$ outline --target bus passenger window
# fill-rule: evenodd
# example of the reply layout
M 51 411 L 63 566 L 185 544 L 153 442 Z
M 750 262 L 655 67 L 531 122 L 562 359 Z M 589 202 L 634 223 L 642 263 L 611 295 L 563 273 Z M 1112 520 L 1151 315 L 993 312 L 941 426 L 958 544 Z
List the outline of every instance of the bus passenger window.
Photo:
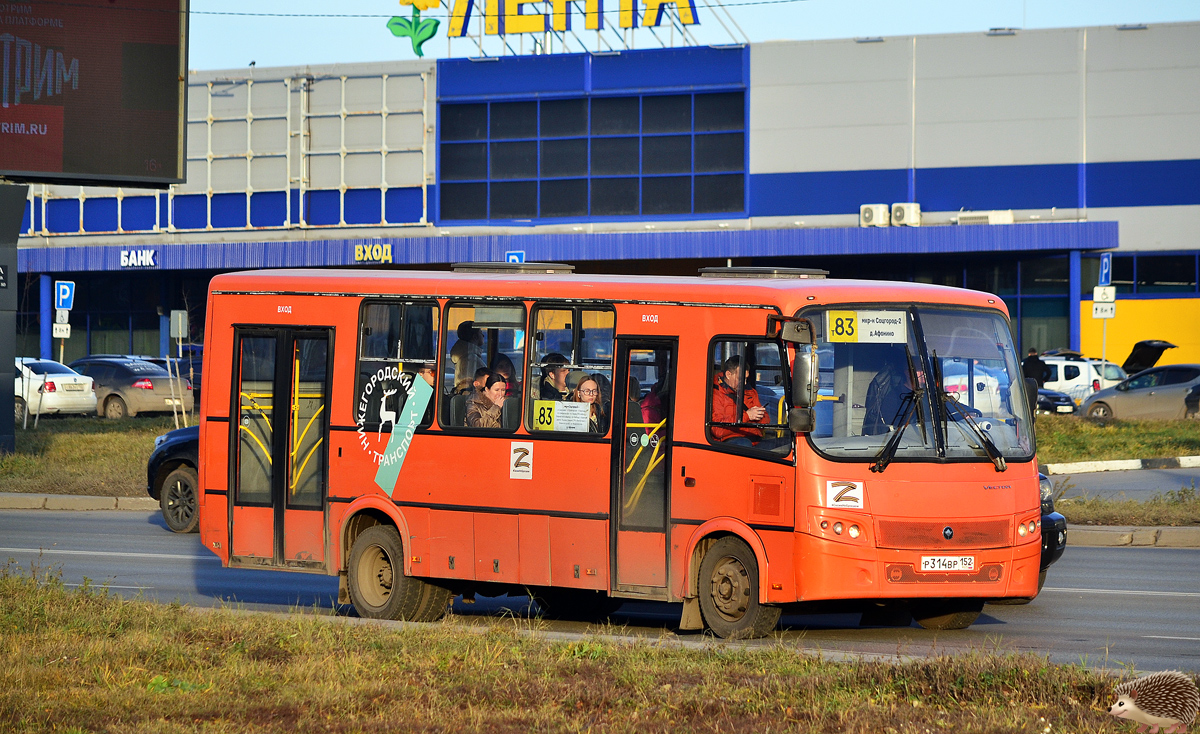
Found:
M 450 427 L 490 427 L 492 406 L 500 408 L 499 428 L 511 432 L 519 426 L 521 410 L 521 383 L 525 361 L 525 309 L 521 303 L 498 305 L 492 304 L 452 303 L 446 310 L 444 341 L 446 351 L 441 382 L 444 399 L 441 415 L 442 425 Z M 495 400 L 484 395 L 489 373 L 500 376 L 504 381 L 503 391 L 495 394 Z M 477 417 L 473 426 L 468 424 L 468 412 Z M 478 402 L 486 398 L 489 402 Z
M 610 309 L 578 307 L 540 307 L 535 310 L 533 347 L 528 394 L 529 431 L 607 435 L 611 413 L 615 312 Z
M 710 440 L 713 444 L 767 452 L 782 456 L 792 453 L 793 436 L 788 428 L 788 403 L 785 382 L 787 360 L 780 345 L 773 341 L 714 341 L 711 353 L 710 406 L 708 425 Z
M 361 310 L 358 383 L 354 407 L 356 423 L 369 431 L 390 432 L 405 413 L 401 410 L 411 397 L 424 392 L 416 387 L 414 381 L 422 378 L 435 393 L 435 378 L 439 311 L 436 302 L 365 302 Z M 431 393 L 419 425 L 424 428 L 432 423 L 434 398 Z

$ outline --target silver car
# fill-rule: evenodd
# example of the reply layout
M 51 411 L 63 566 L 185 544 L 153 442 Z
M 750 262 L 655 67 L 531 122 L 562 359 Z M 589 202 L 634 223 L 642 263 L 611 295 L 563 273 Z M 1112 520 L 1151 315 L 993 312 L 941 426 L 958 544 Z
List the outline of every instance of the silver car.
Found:
M 1177 364 L 1157 367 L 1140 372 L 1110 388 L 1104 389 L 1089 396 L 1083 401 L 1082 412 L 1089 417 L 1100 419 L 1183 419 L 1186 413 L 1185 399 L 1194 386 L 1200 385 L 1200 364 Z

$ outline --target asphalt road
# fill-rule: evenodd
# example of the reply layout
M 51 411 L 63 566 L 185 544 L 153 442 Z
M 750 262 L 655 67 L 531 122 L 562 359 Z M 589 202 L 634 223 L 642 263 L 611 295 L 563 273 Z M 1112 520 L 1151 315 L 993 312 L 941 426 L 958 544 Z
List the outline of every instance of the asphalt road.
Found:
M 1187 487 L 1200 491 L 1200 468 L 1142 470 L 1053 475 L 1049 478 L 1059 487 L 1069 480 L 1064 497 L 1088 496 L 1115 499 L 1147 500 L 1158 494 Z
M 943 654 L 983 648 L 1035 652 L 1059 663 L 1081 663 L 1095 667 L 1133 666 L 1147 672 L 1172 669 L 1200 672 L 1200 549 L 1071 547 L 1050 571 L 1044 593 L 1029 606 L 987 606 L 977 623 L 965 631 L 933 632 L 917 628 L 859 628 L 857 615 L 784 616 L 776 640 L 799 648 L 891 655 Z M 105 584 L 117 594 L 206 606 L 232 602 L 250 609 L 281 611 L 315 607 L 326 613 L 350 614 L 335 604 L 337 586 L 335 578 L 308 574 L 226 569 L 199 545 L 198 536 L 169 534 L 157 513 L 98 512 L 0 511 L 0 561 L 11 559 L 27 568 L 32 563 L 61 570 L 64 582 Z M 680 610 L 674 605 L 630 603 L 617 614 L 611 633 L 674 638 Z M 455 600 L 454 611 L 465 624 L 487 624 L 504 608 L 526 614 L 527 598 L 480 599 L 475 605 Z M 584 625 L 553 622 L 544 626 L 559 633 L 584 632 Z M 702 639 L 697 634 L 679 633 L 680 639 Z

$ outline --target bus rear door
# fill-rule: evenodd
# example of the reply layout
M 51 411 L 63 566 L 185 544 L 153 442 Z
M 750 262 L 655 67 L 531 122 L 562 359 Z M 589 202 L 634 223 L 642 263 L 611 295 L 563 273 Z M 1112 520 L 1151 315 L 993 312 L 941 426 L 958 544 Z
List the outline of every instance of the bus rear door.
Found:
M 612 526 L 612 590 L 623 595 L 666 600 L 668 592 L 668 547 L 667 538 L 671 473 L 671 452 L 676 344 L 674 340 L 639 338 L 618 338 L 614 398 L 619 401 L 614 407 L 613 453 Z
M 230 511 L 231 566 L 276 567 L 318 571 L 326 568 L 325 520 L 329 411 L 331 331 L 324 329 L 238 328 L 235 334 L 235 430 L 231 440 L 233 501 Z

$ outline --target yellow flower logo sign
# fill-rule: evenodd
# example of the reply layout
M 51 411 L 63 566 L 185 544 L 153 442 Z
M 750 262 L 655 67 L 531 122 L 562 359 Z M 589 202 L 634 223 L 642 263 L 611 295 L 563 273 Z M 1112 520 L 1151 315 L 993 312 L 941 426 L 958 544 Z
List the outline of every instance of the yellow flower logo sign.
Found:
M 439 26 L 439 21 L 435 19 L 421 19 L 421 11 L 434 8 L 440 6 L 440 0 L 399 0 L 401 6 L 412 6 L 412 18 L 406 18 L 395 16 L 388 21 L 387 26 L 396 37 L 410 37 L 415 54 L 419 57 L 423 57 L 422 45 L 435 34 Z

